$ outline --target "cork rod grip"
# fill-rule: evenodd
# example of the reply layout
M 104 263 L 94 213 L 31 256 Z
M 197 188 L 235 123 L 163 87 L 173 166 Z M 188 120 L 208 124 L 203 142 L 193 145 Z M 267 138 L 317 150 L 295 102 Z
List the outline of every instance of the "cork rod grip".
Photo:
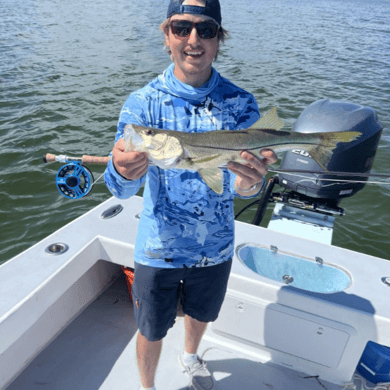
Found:
M 112 157 L 95 156 L 83 155 L 82 158 L 82 163 L 88 165 L 88 164 L 99 165 L 107 165 L 111 158 Z
M 44 163 L 59 162 L 63 163 L 72 162 L 79 162 L 83 164 L 90 165 L 107 165 L 111 157 L 95 156 L 84 155 L 81 157 L 73 157 L 62 155 L 56 155 L 48 153 L 47 153 L 43 159 Z

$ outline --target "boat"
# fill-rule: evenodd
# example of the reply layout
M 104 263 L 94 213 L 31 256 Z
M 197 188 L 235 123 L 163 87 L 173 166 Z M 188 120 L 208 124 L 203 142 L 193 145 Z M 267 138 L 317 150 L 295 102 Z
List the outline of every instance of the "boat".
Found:
M 350 196 L 363 187 L 363 183 L 336 182 L 331 194 L 324 196 L 325 186 L 320 186 L 331 176 L 317 167 L 319 173 L 306 173 L 306 189 L 301 177 L 298 189 L 290 169 L 278 174 L 277 181 L 291 190 L 289 196 L 272 193 L 276 176 L 269 180 L 255 219 L 261 219 L 265 208 L 264 203 L 276 202 L 268 228 L 236 221 L 235 254 L 226 296 L 218 319 L 209 325 L 200 346 L 199 353 L 207 362 L 218 390 L 293 390 L 390 389 L 390 370 L 390 261 L 331 245 L 334 219 L 343 213 L 333 195 Z M 139 218 L 143 209 L 142 197 L 136 196 L 126 200 L 109 199 L 2 265 L 0 271 L 0 388 L 10 390 L 28 389 L 137 390 L 140 385 L 135 353 L 136 328 L 126 276 L 123 271 L 134 268 L 134 248 Z M 372 110 L 344 103 L 320 101 L 304 110 L 297 122 L 302 125 L 312 120 L 312 113 L 322 123 L 349 115 L 348 124 L 355 127 L 362 123 L 368 130 L 366 159 L 372 164 L 373 156 L 382 129 Z M 156 377 L 156 388 L 166 390 L 185 390 L 189 380 L 179 365 L 177 357 L 183 346 L 184 334 L 183 318 L 178 309 L 177 321 L 165 339 Z M 290 158 L 311 158 L 297 149 Z

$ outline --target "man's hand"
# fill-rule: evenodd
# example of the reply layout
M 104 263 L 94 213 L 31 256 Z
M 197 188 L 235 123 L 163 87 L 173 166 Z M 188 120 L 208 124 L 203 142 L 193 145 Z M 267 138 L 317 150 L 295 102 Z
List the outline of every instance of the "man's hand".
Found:
M 144 174 L 146 173 L 148 166 L 148 154 L 143 152 L 139 152 L 133 151 L 125 152 L 125 142 L 123 139 L 119 139 L 115 145 L 112 152 L 112 158 L 114 166 L 118 173 L 123 177 L 129 180 L 136 180 Z
M 264 159 L 259 159 L 251 153 L 247 151 L 241 151 L 241 157 L 247 161 L 247 164 L 242 164 L 232 161 L 227 164 L 227 168 L 237 175 L 236 183 L 236 188 L 241 189 L 245 191 L 253 187 L 257 184 L 262 182 L 263 178 L 268 172 L 267 166 L 276 162 L 278 159 L 275 153 L 270 149 L 264 149 L 259 152 Z M 260 190 L 256 187 L 256 191 Z M 252 192 L 255 193 L 255 188 Z

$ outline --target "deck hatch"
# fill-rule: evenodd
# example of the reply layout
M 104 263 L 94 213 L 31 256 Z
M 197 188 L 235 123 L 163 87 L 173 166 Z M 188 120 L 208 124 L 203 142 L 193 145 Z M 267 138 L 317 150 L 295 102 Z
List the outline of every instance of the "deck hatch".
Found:
M 264 346 L 270 349 L 313 362 L 328 367 L 337 367 L 350 336 L 345 326 L 323 318 L 298 311 L 289 309 L 288 313 L 281 305 L 270 305 L 266 307 L 234 296 L 227 295 L 218 318 L 212 325 L 212 330 L 229 338 L 239 339 L 252 345 Z

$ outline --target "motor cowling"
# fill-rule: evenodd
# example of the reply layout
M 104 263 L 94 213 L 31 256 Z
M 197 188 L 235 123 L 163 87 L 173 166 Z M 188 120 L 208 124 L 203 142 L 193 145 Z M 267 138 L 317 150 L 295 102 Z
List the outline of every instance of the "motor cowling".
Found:
M 347 144 L 339 144 L 334 151 L 327 167 L 328 171 L 368 174 L 371 170 L 379 141 L 383 127 L 379 121 L 376 112 L 371 108 L 355 104 L 324 99 L 314 102 L 303 111 L 293 126 L 292 131 L 303 133 L 334 132 L 345 131 L 358 131 L 363 134 L 358 139 Z M 300 194 L 313 198 L 338 200 L 353 195 L 365 186 L 366 176 L 343 176 L 320 173 L 301 173 L 297 174 L 279 173 L 279 180 L 280 185 Z M 286 153 L 281 164 L 281 169 L 298 170 L 305 170 L 319 172 L 324 172 L 323 168 L 312 159 L 305 149 L 298 147 L 292 151 Z

